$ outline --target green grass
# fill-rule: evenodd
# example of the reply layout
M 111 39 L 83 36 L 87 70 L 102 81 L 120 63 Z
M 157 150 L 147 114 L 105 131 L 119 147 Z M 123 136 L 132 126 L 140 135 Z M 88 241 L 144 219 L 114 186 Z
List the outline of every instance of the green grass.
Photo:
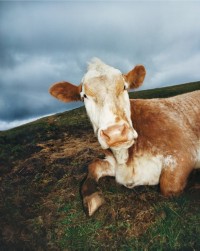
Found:
M 200 213 L 198 212 L 194 215 L 189 215 L 188 212 L 190 209 L 190 202 L 183 199 L 183 203 L 178 199 L 173 200 L 160 203 L 157 205 L 155 205 L 156 213 L 162 216 L 157 221 L 147 232 L 142 238 L 144 240 L 152 240 L 148 243 L 146 243 L 148 249 L 155 250 L 182 250 L 180 249 L 190 250 L 194 249 L 198 250 L 200 247 L 200 229 L 199 225 L 200 219 Z
M 67 216 L 61 223 L 65 226 L 65 231 L 59 243 L 60 247 L 63 249 L 67 247 L 71 250 L 132 250 L 136 251 L 147 250 L 158 250 L 162 251 L 167 250 L 200 250 L 200 228 L 199 224 L 200 220 L 200 212 L 191 215 L 188 213 L 191 208 L 190 201 L 183 197 L 181 198 L 163 201 L 159 203 L 154 204 L 154 211 L 157 216 L 155 221 L 148 229 L 148 230 L 141 235 L 136 237 L 124 234 L 129 232 L 133 223 L 119 220 L 111 222 L 102 222 L 100 214 L 91 219 L 84 219 L 81 212 L 74 209 L 73 205 L 67 207 L 63 209 Z M 98 236 L 105 232 L 104 239 L 99 240 Z
M 88 218 L 83 214 L 82 209 L 82 205 L 78 196 L 73 199 L 73 202 L 66 203 L 58 209 L 58 214 L 62 214 L 64 215 L 57 223 L 56 229 L 62 229 L 62 233 L 58 243 L 58 245 L 63 251 L 66 247 L 70 250 L 90 250 L 94 248 L 98 248 L 98 243 L 95 239 L 96 233 L 102 228 L 103 222 L 99 220 L 92 218 Z M 54 233 L 55 242 L 57 238 Z

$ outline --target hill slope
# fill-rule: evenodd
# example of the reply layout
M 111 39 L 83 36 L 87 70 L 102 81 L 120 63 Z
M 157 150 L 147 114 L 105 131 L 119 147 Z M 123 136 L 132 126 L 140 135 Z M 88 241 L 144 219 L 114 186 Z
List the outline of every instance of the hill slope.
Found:
M 153 187 L 139 187 L 129 190 L 116 184 L 112 178 L 106 178 L 100 181 L 100 186 L 106 199 L 106 205 L 90 219 L 86 217 L 82 209 L 82 204 L 79 192 L 82 181 L 86 174 L 88 163 L 95 158 L 102 157 L 103 153 L 94 135 L 83 107 L 75 110 L 44 118 L 28 124 L 0 133 L 0 246 L 0 250 L 93 250 L 200 250 L 200 219 L 199 172 L 194 172 L 191 176 L 186 190 L 180 197 L 168 199 L 162 197 L 157 186 Z M 170 96 L 180 92 L 184 92 L 193 89 L 200 89 L 200 82 L 190 84 L 133 93 L 134 97 L 159 97 L 163 95 Z
M 190 92 L 197 90 L 200 90 L 200 81 L 196 82 L 194 82 L 178 85 L 171 86 L 160 88 L 153 89 L 141 91 L 134 92 L 130 93 L 130 98 L 141 98 L 145 99 L 152 98 L 165 98 L 185 93 Z

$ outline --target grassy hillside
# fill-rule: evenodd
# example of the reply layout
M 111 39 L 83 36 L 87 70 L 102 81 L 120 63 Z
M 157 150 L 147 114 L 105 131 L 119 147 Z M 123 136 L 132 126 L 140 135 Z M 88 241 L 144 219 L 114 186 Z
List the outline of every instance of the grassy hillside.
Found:
M 150 187 L 144 186 L 130 190 L 117 184 L 113 178 L 105 178 L 100 181 L 100 187 L 106 199 L 106 204 L 90 219 L 83 212 L 80 194 L 80 186 L 86 174 L 88 165 L 94 158 L 103 157 L 103 153 L 94 135 L 83 107 L 75 110 L 44 118 L 28 124 L 0 133 L 0 251 L 20 250 L 200 250 L 200 182 L 200 173 L 196 171 L 191 174 L 187 187 L 182 195 L 177 198 L 166 199 L 160 194 L 158 186 Z M 153 97 L 168 96 L 189 91 L 200 88 L 200 82 L 160 89 L 137 92 L 133 94 L 135 98 L 142 97 Z
M 190 92 L 197 90 L 200 90 L 200 81 L 196 82 L 188 83 L 185 84 L 177 85 L 166 87 L 153 89 L 141 91 L 134 92 L 130 93 L 130 98 L 141 98 L 145 99 L 152 98 L 165 98 L 185 93 Z

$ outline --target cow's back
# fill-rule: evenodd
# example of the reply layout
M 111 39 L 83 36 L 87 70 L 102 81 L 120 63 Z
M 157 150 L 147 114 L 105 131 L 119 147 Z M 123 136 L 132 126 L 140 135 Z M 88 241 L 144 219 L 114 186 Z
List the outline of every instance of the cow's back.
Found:
M 176 116 L 175 121 L 180 121 L 180 128 L 181 126 L 185 127 L 186 125 L 187 129 L 191 129 L 198 139 L 200 139 L 200 91 L 195 91 L 193 92 L 181 95 L 171 98 L 168 99 L 166 105 L 169 105 L 169 110 L 172 110 L 172 115 L 174 110 L 175 112 L 176 110 Z

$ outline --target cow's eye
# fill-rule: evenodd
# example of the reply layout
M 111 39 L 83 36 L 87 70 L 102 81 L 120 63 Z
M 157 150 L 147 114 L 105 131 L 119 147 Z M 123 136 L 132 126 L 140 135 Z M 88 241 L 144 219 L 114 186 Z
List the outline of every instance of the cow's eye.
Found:
M 128 92 L 129 87 L 127 83 L 125 81 L 124 86 L 124 90 L 127 90 Z
M 82 102 L 83 101 L 85 101 L 83 100 L 87 98 L 87 95 L 82 92 L 80 94 Z
M 87 100 L 87 95 L 86 94 L 82 94 L 82 100 L 83 102 L 86 98 Z

